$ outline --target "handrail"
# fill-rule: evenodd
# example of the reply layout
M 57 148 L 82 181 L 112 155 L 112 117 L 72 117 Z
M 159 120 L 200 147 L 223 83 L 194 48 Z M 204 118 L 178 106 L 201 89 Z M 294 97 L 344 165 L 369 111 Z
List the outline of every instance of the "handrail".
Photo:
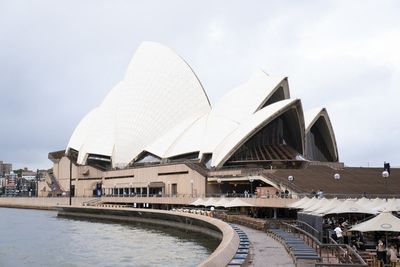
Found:
M 289 182 L 285 180 L 280 177 L 277 176 L 270 172 L 262 172 L 264 173 L 260 174 L 266 178 L 271 179 L 278 184 L 283 185 L 286 187 L 290 188 L 295 191 L 297 192 L 295 193 L 300 193 L 304 191 L 305 190 L 301 188 L 294 183 Z
M 294 230 L 296 231 L 291 231 L 292 233 L 297 234 L 301 238 L 310 246 L 316 250 L 318 253 L 320 257 L 321 255 L 320 247 L 322 243 L 315 237 L 310 234 L 306 231 L 298 227 L 291 224 L 285 222 L 281 222 L 286 228 L 287 229 Z
M 284 222 L 279 222 L 283 227 L 285 231 L 291 232 L 298 235 L 298 237 L 303 239 L 309 246 L 315 249 L 320 257 L 326 259 L 321 263 L 316 263 L 316 266 L 368 266 L 363 259 L 356 251 L 346 244 L 338 244 L 330 237 L 332 244 L 327 243 L 323 243 L 315 237 L 306 231 L 294 225 Z M 332 254 L 334 259 L 339 260 L 339 263 L 329 263 L 330 259 L 329 254 Z
M 97 198 L 99 197 L 95 198 L 89 200 L 82 203 L 83 206 L 93 206 L 99 202 L 103 201 L 100 199 L 102 198 Z
M 299 227 L 300 228 L 304 230 L 315 237 L 316 238 L 321 241 L 322 239 L 322 232 L 321 232 L 309 224 L 305 222 L 301 221 L 296 221 L 296 223 Z M 304 229 L 302 228 L 303 226 L 308 229 Z

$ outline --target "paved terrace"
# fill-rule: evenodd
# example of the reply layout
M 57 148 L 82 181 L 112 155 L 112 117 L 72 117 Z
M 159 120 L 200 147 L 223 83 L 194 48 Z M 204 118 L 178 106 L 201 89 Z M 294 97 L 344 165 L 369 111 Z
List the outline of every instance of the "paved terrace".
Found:
M 246 227 L 241 225 L 236 225 L 246 233 L 250 241 L 252 250 L 249 267 L 254 267 L 290 267 L 294 267 L 293 261 L 283 246 L 283 245 L 278 242 L 266 234 L 265 232 Z

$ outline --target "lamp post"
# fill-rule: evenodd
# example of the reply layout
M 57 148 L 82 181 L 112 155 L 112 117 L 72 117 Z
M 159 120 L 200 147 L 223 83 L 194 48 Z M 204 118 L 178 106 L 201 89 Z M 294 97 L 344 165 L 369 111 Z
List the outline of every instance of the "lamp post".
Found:
M 35 189 L 36 193 L 35 196 L 38 197 L 39 196 L 38 193 L 38 189 L 39 175 L 39 170 L 38 168 L 36 173 L 36 177 L 35 181 L 36 179 L 35 187 L 36 191 Z
M 389 176 L 389 172 L 385 170 L 385 171 L 382 172 L 382 176 L 384 179 L 384 183 L 386 198 L 386 202 L 388 201 L 387 192 L 387 179 Z
M 293 183 L 294 179 L 295 178 L 291 175 L 288 176 L 288 181 L 290 185 Z M 285 197 L 288 198 L 289 197 L 289 193 L 287 189 L 286 191 L 288 192 L 285 192 Z M 293 191 L 293 189 L 290 190 Z
M 250 177 L 249 180 L 251 188 L 250 193 L 251 196 L 253 193 L 253 184 L 254 178 L 252 177 Z
M 167 182 L 167 192 L 166 192 L 168 197 L 170 197 L 170 193 L 171 195 L 170 190 L 170 183 L 172 182 L 168 181 Z
M 192 179 L 190 180 L 191 188 L 191 197 L 193 197 L 193 190 L 194 180 Z
M 70 190 L 69 195 L 69 204 L 71 207 L 72 203 L 72 159 L 69 157 L 70 164 L 69 169 L 69 192 Z
M 221 196 L 222 193 L 221 188 L 221 184 L 222 180 L 219 178 L 218 177 L 217 182 L 219 186 L 219 192 Z

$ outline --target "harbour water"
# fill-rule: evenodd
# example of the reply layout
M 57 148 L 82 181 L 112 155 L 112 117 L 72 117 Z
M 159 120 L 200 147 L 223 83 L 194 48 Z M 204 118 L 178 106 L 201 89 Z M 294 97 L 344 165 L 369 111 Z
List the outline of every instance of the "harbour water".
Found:
M 56 211 L 47 211 L 0 208 L 0 267 L 24 267 L 63 266 L 67 267 L 102 266 L 195 266 L 207 258 L 218 245 L 218 240 L 200 234 L 167 227 L 146 225 L 133 223 L 126 224 L 97 221 L 77 220 L 58 218 Z

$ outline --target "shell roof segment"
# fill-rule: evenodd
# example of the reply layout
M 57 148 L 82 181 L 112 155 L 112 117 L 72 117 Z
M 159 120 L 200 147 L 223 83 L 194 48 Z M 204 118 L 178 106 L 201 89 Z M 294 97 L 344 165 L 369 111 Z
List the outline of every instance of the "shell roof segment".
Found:
M 270 105 L 264 108 L 253 115 L 249 116 L 247 120 L 243 123 L 224 140 L 215 150 L 213 156 L 212 162 L 212 166 L 222 166 L 223 164 L 233 153 L 238 148 L 253 135 L 259 130 L 280 115 L 284 113 L 287 109 L 292 107 L 296 105 L 301 109 L 301 103 L 299 99 L 286 99 L 288 100 L 283 100 Z M 302 127 L 300 127 L 304 129 L 304 121 L 303 116 L 300 116 L 299 120 Z M 301 115 L 302 114 L 302 110 L 300 110 Z
M 305 128 L 305 134 L 309 133 L 312 128 L 321 117 L 324 121 L 329 132 L 329 139 L 330 144 L 333 148 L 333 151 L 335 159 L 337 160 L 339 159 L 337 145 L 334 131 L 327 111 L 326 108 L 318 107 L 304 112 Z
M 98 108 L 94 109 L 90 116 L 82 121 L 75 131 L 68 147 L 79 149 L 79 163 L 84 164 L 85 154 L 102 152 L 103 155 L 112 156 L 113 164 L 127 164 L 149 145 L 166 133 L 172 128 L 186 119 L 198 115 L 202 115 L 210 110 L 210 104 L 201 84 L 192 70 L 185 62 L 170 49 L 162 45 L 151 42 L 145 42 L 138 49 L 129 65 L 127 73 L 116 89 L 117 94 L 112 91 Z M 99 140 L 111 140 L 112 146 L 108 142 L 103 143 Z

